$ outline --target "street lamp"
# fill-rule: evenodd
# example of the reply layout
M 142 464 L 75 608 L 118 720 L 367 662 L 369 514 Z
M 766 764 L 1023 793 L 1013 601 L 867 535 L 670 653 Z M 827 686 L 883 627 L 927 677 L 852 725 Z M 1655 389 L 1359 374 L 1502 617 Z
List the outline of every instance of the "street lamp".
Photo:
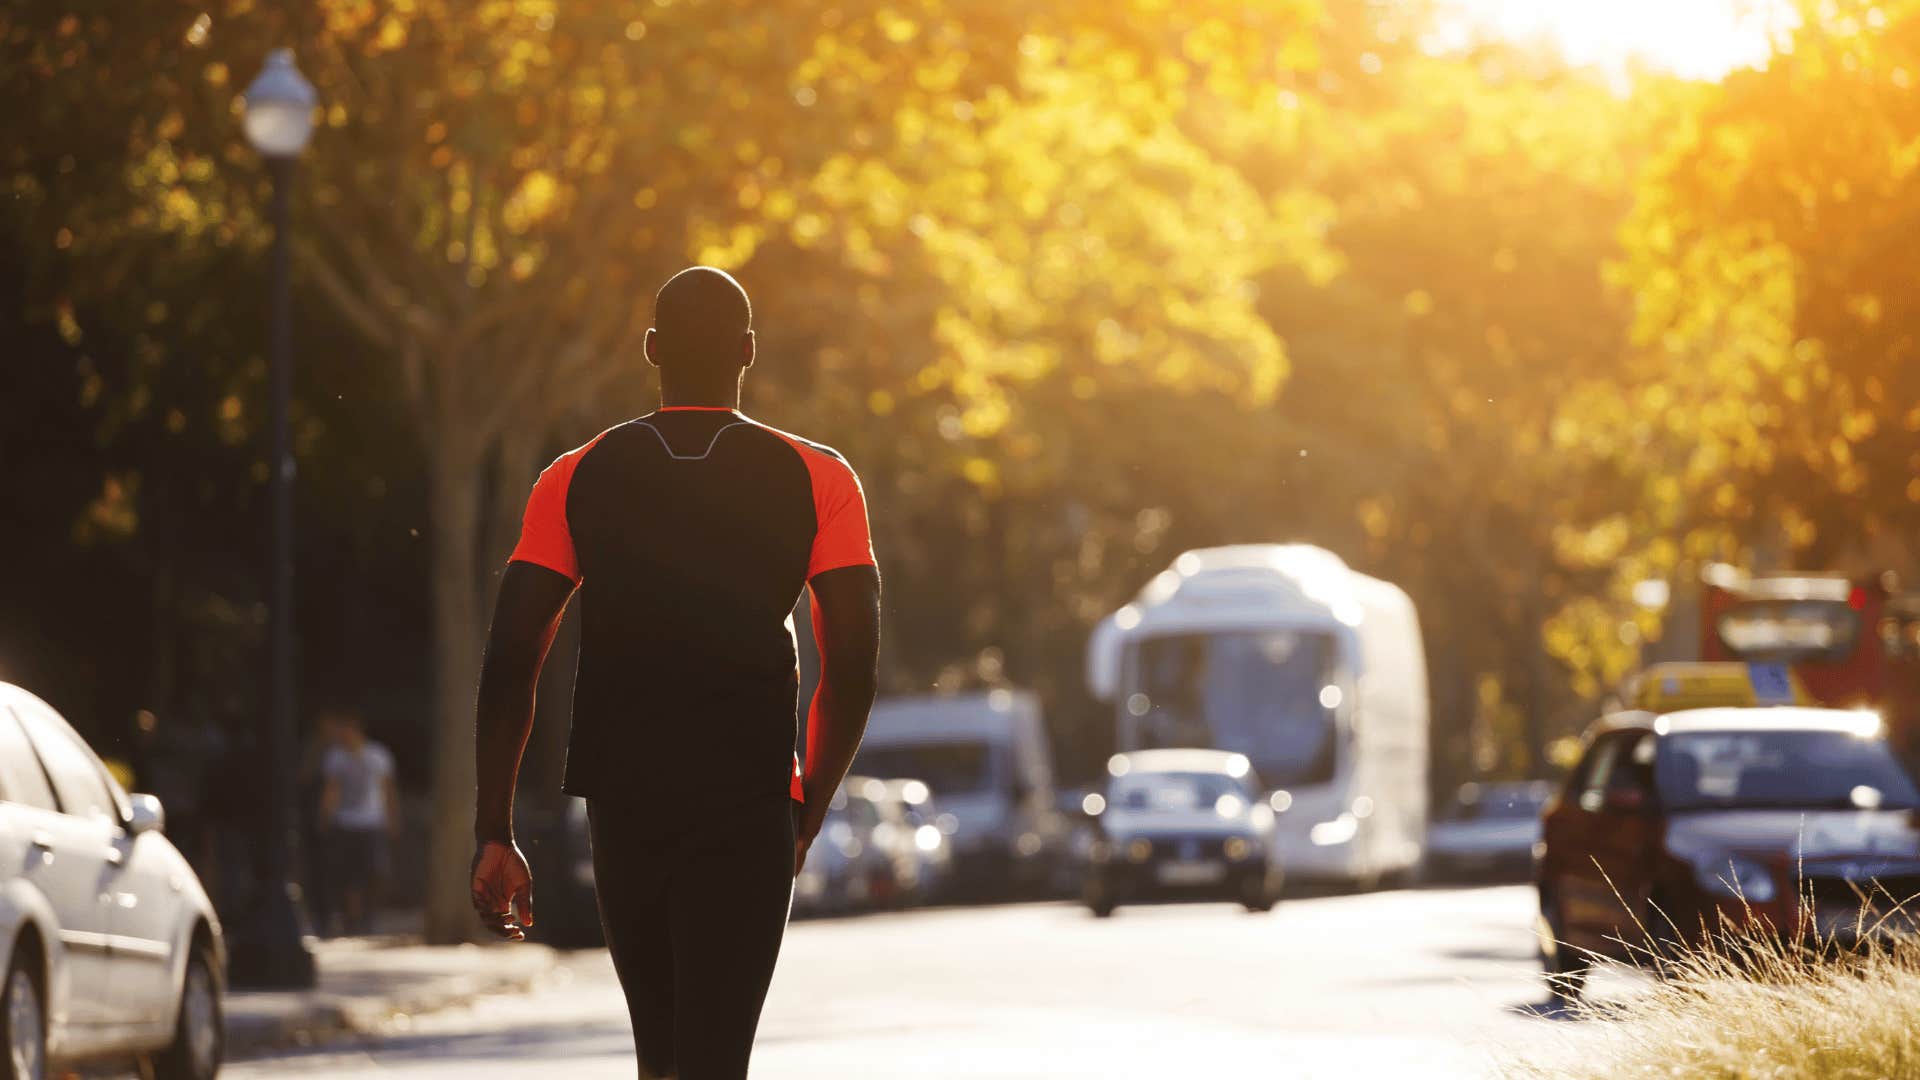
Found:
M 243 127 L 251 144 L 267 160 L 272 178 L 272 217 L 270 362 L 271 368 L 271 488 L 269 722 L 265 744 L 268 757 L 266 824 L 268 830 L 260 867 L 262 885 L 250 916 L 237 927 L 229 964 L 233 981 L 243 985 L 296 988 L 313 986 L 315 971 L 291 869 L 295 830 L 293 750 L 295 705 L 292 607 L 293 591 L 293 485 L 295 473 L 289 418 L 292 378 L 288 201 L 295 164 L 311 136 L 316 93 L 297 69 L 290 49 L 272 51 L 259 75 L 244 93 Z

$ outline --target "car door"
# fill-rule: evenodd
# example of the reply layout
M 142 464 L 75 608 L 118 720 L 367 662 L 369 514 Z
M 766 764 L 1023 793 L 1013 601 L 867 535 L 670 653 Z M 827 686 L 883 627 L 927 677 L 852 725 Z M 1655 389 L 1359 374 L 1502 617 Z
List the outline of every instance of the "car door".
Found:
M 1606 783 L 1620 744 L 1620 733 L 1606 733 L 1593 740 L 1552 817 L 1546 823 L 1550 861 L 1548 886 L 1557 907 L 1561 934 L 1567 943 L 1585 950 L 1597 949 L 1612 918 L 1606 888 L 1596 862 L 1596 847 L 1600 840 L 1599 812 Z
M 116 991 L 126 1020 L 143 1025 L 164 1025 L 169 1021 L 175 1000 L 176 950 L 184 941 L 188 902 L 186 888 L 190 870 L 160 831 L 134 834 L 129 828 L 116 840 L 125 857 L 110 881 L 111 908 L 109 914 Z M 127 796 L 103 768 L 99 771 L 117 802 L 126 806 Z
M 1558 887 L 1567 940 L 1580 948 L 1623 958 L 1634 944 L 1643 943 L 1653 832 L 1652 766 L 1653 734 L 1645 730 L 1612 731 L 1596 740 L 1576 782 L 1571 804 L 1561 807 L 1555 840 L 1565 853 L 1555 859 L 1560 875 Z
M 93 752 L 65 721 L 50 711 L 27 702 L 18 709 L 33 742 L 39 747 L 63 806 L 86 806 L 88 818 L 104 823 L 100 832 L 104 864 L 100 881 L 107 909 L 108 959 L 112 982 L 107 1007 L 116 1024 L 154 1025 L 166 1022 L 173 1002 L 172 962 L 183 884 L 178 863 L 159 834 L 134 836 L 126 826 L 130 817 L 129 799 Z
M 26 836 L 25 863 L 0 868 L 1 873 L 20 873 L 54 908 L 61 956 L 49 995 L 54 1023 L 96 1028 L 118 1020 L 113 1004 L 109 901 L 113 822 L 98 817 L 99 804 L 61 787 L 48 758 L 22 713 L 0 705 L 0 780 L 5 782 L 10 815 Z M 76 1042 L 92 1042 L 99 1032 L 75 1031 Z

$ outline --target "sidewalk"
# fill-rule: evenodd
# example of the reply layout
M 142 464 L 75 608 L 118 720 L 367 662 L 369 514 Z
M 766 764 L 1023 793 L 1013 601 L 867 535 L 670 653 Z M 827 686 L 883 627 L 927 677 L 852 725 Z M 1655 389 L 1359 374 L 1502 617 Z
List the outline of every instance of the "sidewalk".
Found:
M 484 995 L 527 992 L 557 964 L 552 949 L 537 944 L 425 946 L 403 938 L 350 938 L 317 942 L 314 947 L 318 983 L 313 989 L 296 991 L 233 990 L 225 998 L 228 1060 L 238 1060 L 293 1046 L 304 1046 L 342 1035 L 374 1031 L 392 1019 L 464 1005 Z

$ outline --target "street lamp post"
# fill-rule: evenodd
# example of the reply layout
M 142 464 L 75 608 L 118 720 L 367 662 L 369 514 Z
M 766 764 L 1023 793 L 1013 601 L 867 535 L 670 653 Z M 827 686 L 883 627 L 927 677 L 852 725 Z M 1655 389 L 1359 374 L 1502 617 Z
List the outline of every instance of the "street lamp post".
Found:
M 270 329 L 271 521 L 270 533 L 269 720 L 265 742 L 268 758 L 266 824 L 268 832 L 258 868 L 263 888 L 257 892 L 254 910 L 237 929 L 231 953 L 231 976 L 237 984 L 265 987 L 300 988 L 314 985 L 315 971 L 291 869 L 295 838 L 294 783 L 293 498 L 295 471 L 289 416 L 292 387 L 291 310 L 288 202 L 296 162 L 311 136 L 315 91 L 296 68 L 290 49 L 271 52 L 262 71 L 244 94 L 244 129 L 251 144 L 268 162 L 272 177 L 271 325 Z

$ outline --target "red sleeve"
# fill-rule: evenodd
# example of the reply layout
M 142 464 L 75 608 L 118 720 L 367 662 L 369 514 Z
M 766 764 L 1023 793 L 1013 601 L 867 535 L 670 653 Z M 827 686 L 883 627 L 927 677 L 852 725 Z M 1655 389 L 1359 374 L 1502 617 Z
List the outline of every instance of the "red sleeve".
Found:
M 538 565 L 561 574 L 578 585 L 582 579 L 567 517 L 567 497 L 572 477 L 580 459 L 600 440 L 601 434 L 589 443 L 558 458 L 541 473 L 534 486 L 525 510 L 521 536 L 509 559 Z
M 843 460 L 822 454 L 804 452 L 812 479 L 817 526 L 807 571 L 809 578 L 832 569 L 860 565 L 876 565 L 863 490 L 855 473 Z

